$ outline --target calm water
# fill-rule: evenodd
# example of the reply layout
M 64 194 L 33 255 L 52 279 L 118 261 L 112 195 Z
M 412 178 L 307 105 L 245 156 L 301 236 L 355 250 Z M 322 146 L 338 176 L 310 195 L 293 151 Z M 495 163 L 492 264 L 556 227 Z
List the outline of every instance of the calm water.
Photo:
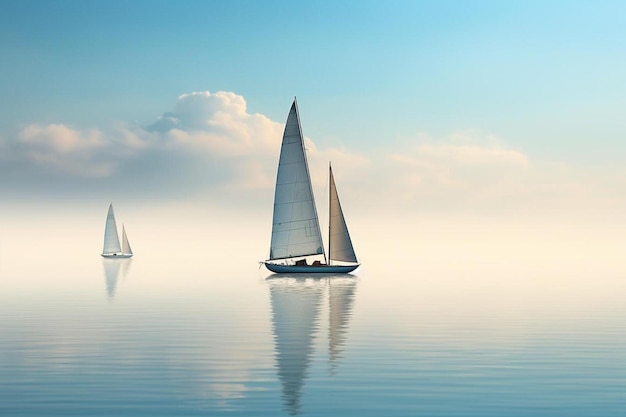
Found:
M 37 251 L 31 250 L 36 231 L 26 231 L 15 246 L 3 239 L 0 256 L 0 416 L 98 415 L 133 416 L 270 416 L 293 415 L 324 416 L 617 416 L 626 413 L 626 269 L 620 262 L 621 248 L 609 241 L 573 242 L 567 238 L 545 241 L 546 235 L 531 237 L 502 251 L 500 241 L 480 243 L 439 240 L 431 244 L 415 243 L 413 257 L 385 242 L 361 249 L 366 264 L 352 276 L 315 278 L 273 276 L 250 260 L 226 256 L 237 239 L 206 252 L 190 249 L 202 244 L 204 234 L 180 252 L 167 251 L 166 243 L 135 238 L 136 257 L 131 260 L 106 260 L 99 258 L 100 229 L 88 232 L 77 248 L 71 236 L 46 235 L 37 239 Z M 386 259 L 376 256 L 385 249 Z M 256 249 L 262 259 L 264 247 Z

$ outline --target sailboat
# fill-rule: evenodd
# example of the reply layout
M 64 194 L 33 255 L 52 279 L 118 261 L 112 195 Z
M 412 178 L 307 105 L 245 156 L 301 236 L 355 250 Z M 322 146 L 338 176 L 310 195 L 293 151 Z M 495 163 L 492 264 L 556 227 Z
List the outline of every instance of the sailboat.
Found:
M 133 256 L 133 253 L 128 240 L 125 230 L 124 225 L 122 225 L 122 244 L 120 244 L 113 207 L 111 202 L 108 210 L 105 227 L 103 253 L 100 255 L 106 258 L 129 258 Z
M 294 99 L 287 120 L 282 141 L 275 190 L 271 242 L 269 259 L 264 262 L 266 268 L 275 273 L 348 273 L 356 269 L 360 264 L 357 260 L 340 204 L 331 167 L 329 165 L 329 263 L 324 250 L 317 212 L 313 194 L 296 99 Z

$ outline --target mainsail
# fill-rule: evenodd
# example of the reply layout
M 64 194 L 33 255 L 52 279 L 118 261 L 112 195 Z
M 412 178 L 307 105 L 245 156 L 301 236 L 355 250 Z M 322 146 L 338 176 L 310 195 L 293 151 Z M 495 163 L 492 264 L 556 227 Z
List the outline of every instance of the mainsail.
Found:
M 103 254 L 113 253 L 117 253 L 121 252 L 120 242 L 119 240 L 113 208 L 111 203 L 109 207 L 107 216 L 106 221 L 104 239 Z
M 338 197 L 331 166 L 330 170 L 329 201 L 329 257 L 331 261 L 333 260 L 358 263 L 351 240 Z
M 270 255 L 270 260 L 283 259 L 293 257 L 325 254 L 313 195 L 296 100 L 294 99 L 287 120 L 283 136 L 276 182 Z

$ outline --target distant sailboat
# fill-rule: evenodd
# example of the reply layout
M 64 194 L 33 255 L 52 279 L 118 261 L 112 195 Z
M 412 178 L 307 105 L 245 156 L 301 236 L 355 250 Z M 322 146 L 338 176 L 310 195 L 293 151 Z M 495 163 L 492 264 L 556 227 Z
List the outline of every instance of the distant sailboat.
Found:
M 326 260 L 311 183 L 296 100 L 294 99 L 287 120 L 283 136 L 279 161 L 274 200 L 273 224 L 269 259 L 263 263 L 271 271 L 277 273 L 349 273 L 360 265 L 356 257 L 340 204 L 331 167 L 329 172 L 330 192 L 329 250 L 330 262 Z M 307 257 L 316 257 L 311 264 L 307 263 Z
M 108 210 L 105 227 L 103 253 L 100 255 L 106 258 L 129 258 L 133 256 L 133 253 L 131 248 L 123 224 L 122 233 L 122 244 L 121 246 L 118 234 L 115 217 L 112 205 L 111 203 Z

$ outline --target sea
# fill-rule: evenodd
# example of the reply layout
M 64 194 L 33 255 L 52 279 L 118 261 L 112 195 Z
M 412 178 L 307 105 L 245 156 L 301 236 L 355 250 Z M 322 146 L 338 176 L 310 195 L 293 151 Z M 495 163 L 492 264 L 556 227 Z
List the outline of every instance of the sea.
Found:
M 100 257 L 107 201 L 91 213 L 82 217 L 61 209 L 44 214 L 37 208 L 6 213 L 0 224 L 0 416 L 297 416 L 495 416 L 626 416 L 626 268 L 623 235 L 613 227 L 569 222 L 460 219 L 452 216 L 413 220 L 399 227 L 363 217 L 350 224 L 354 246 L 363 265 L 350 275 L 273 275 L 259 263 L 267 256 L 270 226 L 266 218 L 248 216 L 245 224 L 232 227 L 228 220 L 197 207 L 190 217 L 180 208 L 116 207 L 118 218 L 126 216 L 125 226 L 135 257 L 111 260 Z

